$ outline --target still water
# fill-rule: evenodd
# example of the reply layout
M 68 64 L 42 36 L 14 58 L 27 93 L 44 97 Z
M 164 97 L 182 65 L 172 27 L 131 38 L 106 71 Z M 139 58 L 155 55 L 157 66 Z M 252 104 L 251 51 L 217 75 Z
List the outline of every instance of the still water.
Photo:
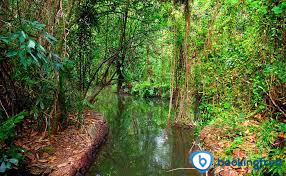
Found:
M 200 174 L 195 170 L 181 170 L 170 172 L 166 171 L 176 168 L 185 168 L 193 167 L 189 163 L 188 152 L 192 145 L 194 138 L 192 130 L 181 129 L 177 128 L 166 128 L 168 112 L 168 101 L 149 100 L 128 96 L 118 96 L 114 93 L 106 92 L 99 96 L 96 106 L 96 110 L 103 113 L 109 124 L 109 135 L 107 141 L 102 147 L 90 169 L 86 175 L 89 176 L 159 176 L 199 176 Z

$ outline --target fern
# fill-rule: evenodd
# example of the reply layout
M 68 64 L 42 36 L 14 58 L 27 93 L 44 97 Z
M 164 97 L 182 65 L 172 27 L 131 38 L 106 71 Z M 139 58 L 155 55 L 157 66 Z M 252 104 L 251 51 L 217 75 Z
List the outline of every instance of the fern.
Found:
M 7 121 L 3 122 L 0 126 L 0 141 L 4 141 L 5 140 L 14 134 L 14 127 L 15 127 L 17 123 L 21 122 L 23 119 L 27 114 L 26 112 L 22 112 L 14 116 L 9 118 Z

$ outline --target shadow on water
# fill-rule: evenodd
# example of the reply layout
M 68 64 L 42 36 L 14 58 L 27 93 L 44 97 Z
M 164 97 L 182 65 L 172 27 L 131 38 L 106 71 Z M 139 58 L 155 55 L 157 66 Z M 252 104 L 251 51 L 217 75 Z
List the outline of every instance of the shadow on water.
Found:
M 109 133 L 108 140 L 99 153 L 94 163 L 87 174 L 89 176 L 116 176 L 155 175 L 178 176 L 191 175 L 195 176 L 200 174 L 195 170 L 182 170 L 171 172 L 165 172 L 171 169 L 180 167 L 191 167 L 188 158 L 188 152 L 192 145 L 194 138 L 192 130 L 173 128 L 165 128 L 166 126 L 168 111 L 168 102 L 164 102 L 156 100 L 149 100 L 128 96 L 117 96 L 116 94 L 106 92 L 101 94 L 98 99 L 99 104 L 96 104 L 97 111 L 102 112 L 108 121 L 109 125 Z

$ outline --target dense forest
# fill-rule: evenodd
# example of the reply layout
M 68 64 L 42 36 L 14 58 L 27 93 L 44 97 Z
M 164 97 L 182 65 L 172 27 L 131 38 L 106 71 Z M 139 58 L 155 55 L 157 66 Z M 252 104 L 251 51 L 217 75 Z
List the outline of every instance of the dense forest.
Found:
M 208 143 L 222 143 L 226 146 L 221 150 L 212 151 L 215 156 L 232 157 L 235 150 L 239 149 L 249 158 L 279 159 L 284 161 L 280 167 L 262 167 L 258 170 L 252 170 L 242 175 L 286 175 L 286 169 L 286 51 L 286 1 L 280 0 L 146 0 L 0 0 L 0 174 L 19 167 L 26 161 L 25 150 L 13 142 L 23 133 L 23 129 L 28 127 L 41 133 L 47 132 L 50 136 L 64 131 L 76 120 L 81 125 L 85 120 L 84 110 L 95 108 L 100 101 L 98 97 L 104 90 L 109 89 L 121 96 L 125 95 L 163 101 L 167 109 L 165 115 L 167 127 L 176 126 L 180 128 L 194 127 L 197 138 L 201 138 L 202 147 L 209 142 L 203 140 L 207 134 L 216 134 L 218 138 Z

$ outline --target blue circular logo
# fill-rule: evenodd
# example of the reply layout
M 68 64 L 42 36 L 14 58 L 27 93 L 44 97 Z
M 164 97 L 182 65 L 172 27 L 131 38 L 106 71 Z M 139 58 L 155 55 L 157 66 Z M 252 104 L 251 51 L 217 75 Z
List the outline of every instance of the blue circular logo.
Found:
M 204 151 L 197 151 L 193 153 L 192 153 L 189 158 L 192 164 L 198 172 L 202 173 L 206 173 L 204 172 L 208 171 L 212 164 L 214 159 L 213 155 L 211 153 Z

